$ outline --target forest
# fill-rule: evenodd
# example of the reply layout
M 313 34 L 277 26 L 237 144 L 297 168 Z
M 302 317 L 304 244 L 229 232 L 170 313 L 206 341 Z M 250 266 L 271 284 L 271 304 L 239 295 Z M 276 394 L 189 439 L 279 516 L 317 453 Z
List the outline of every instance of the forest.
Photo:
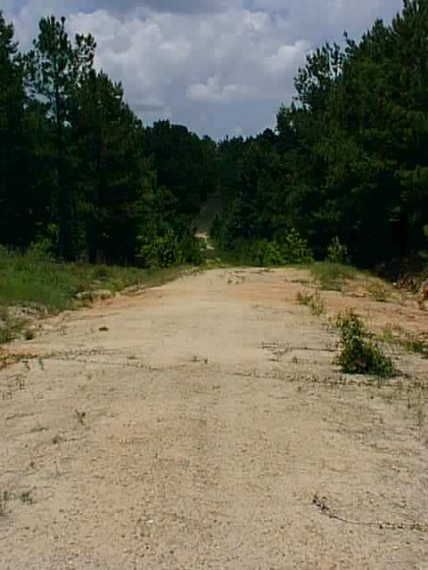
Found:
M 202 263 L 204 247 L 195 236 L 195 221 L 204 203 L 212 196 L 218 196 L 222 207 L 215 217 L 211 233 L 218 250 L 244 263 L 267 265 L 304 262 L 314 259 L 328 259 L 393 274 L 408 266 L 421 271 L 428 264 L 428 0 L 404 0 L 403 8 L 389 26 L 379 20 L 357 42 L 346 35 L 340 43 L 321 46 L 308 55 L 305 66 L 296 72 L 294 101 L 278 106 L 275 128 L 247 138 L 238 137 L 217 141 L 191 133 L 186 127 L 161 120 L 148 127 L 127 104 L 123 87 L 94 65 L 96 42 L 91 35 L 68 36 L 65 18 L 43 17 L 31 50 L 23 54 L 15 40 L 13 25 L 0 16 L 0 245 L 12 249 L 39 248 L 58 260 L 159 267 L 182 263 Z

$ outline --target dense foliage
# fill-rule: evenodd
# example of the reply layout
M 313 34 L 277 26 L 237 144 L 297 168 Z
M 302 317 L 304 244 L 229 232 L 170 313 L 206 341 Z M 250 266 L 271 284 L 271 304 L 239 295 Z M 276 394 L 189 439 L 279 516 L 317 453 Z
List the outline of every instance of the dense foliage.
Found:
M 346 38 L 345 48 L 327 44 L 310 55 L 295 79 L 296 96 L 291 106 L 279 109 L 276 133 L 269 130 L 255 138 L 226 140 L 220 146 L 223 168 L 221 173 L 227 199 L 227 218 L 215 226 L 216 236 L 225 248 L 240 248 L 242 238 L 253 243 L 254 252 L 266 240 L 281 252 L 285 237 L 294 231 L 305 238 L 317 258 L 332 257 L 336 262 L 351 259 L 354 263 L 368 267 L 417 257 L 427 249 L 428 199 L 428 0 L 406 0 L 401 14 L 388 26 L 378 20 L 358 43 Z
M 40 21 L 39 34 L 30 53 L 20 54 L 13 38 L 13 28 L 0 14 L 0 207 L 0 244 L 25 249 L 34 243 L 59 259 L 123 263 L 140 262 L 160 266 L 176 262 L 201 262 L 201 249 L 193 237 L 192 223 L 215 180 L 209 177 L 215 162 L 216 144 L 208 138 L 200 139 L 184 127 L 174 126 L 165 121 L 146 128 L 125 102 L 122 86 L 112 81 L 105 73 L 94 68 L 95 40 L 90 36 L 77 35 L 73 40 L 67 35 L 65 19 L 44 18 Z
M 219 246 L 249 262 L 266 265 L 326 258 L 339 263 L 349 262 L 368 267 L 416 258 L 424 264 L 428 227 L 428 0 L 404 0 L 403 10 L 388 26 L 379 20 L 357 43 L 346 37 L 343 46 L 327 44 L 310 54 L 295 80 L 296 95 L 291 105 L 280 107 L 275 131 L 269 130 L 255 137 L 229 139 L 216 143 L 207 137 L 201 139 L 183 127 L 162 120 L 147 128 L 125 102 L 122 86 L 94 68 L 95 40 L 89 35 L 67 36 L 65 19 L 45 18 L 40 21 L 39 34 L 30 53 L 19 54 L 12 26 L 0 15 L 0 244 L 24 249 L 35 242 L 60 259 L 98 261 L 163 266 L 184 261 L 200 262 L 204 257 L 192 227 L 202 205 L 212 194 L 220 194 L 223 207 L 211 230 Z

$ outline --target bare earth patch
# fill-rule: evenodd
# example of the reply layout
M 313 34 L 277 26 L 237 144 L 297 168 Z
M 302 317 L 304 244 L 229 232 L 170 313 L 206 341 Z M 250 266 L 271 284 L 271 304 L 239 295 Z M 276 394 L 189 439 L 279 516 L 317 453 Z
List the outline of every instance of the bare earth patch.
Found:
M 345 376 L 332 363 L 338 339 L 326 319 L 347 307 L 354 307 L 373 330 L 394 322 L 414 332 L 426 332 L 428 318 L 411 300 L 379 302 L 369 298 L 321 291 L 327 314 L 318 319 L 295 300 L 299 290 L 313 290 L 308 272 L 295 270 L 223 269 L 188 276 L 133 297 L 119 297 L 78 312 L 70 312 L 43 322 L 43 332 L 32 341 L 12 344 L 11 353 L 29 355 L 0 370 L 0 570 L 231 569 L 235 570 L 428 569 L 428 360 L 390 348 L 402 376 L 389 381 Z

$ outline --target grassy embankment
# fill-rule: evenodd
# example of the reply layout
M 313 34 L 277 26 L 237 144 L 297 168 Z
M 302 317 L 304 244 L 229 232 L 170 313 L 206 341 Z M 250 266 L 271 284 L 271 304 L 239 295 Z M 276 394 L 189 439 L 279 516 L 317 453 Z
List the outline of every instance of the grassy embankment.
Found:
M 147 270 L 134 267 L 125 267 L 71 263 L 58 263 L 31 250 L 23 254 L 10 251 L 0 247 L 0 344 L 11 341 L 21 334 L 30 337 L 31 333 L 28 329 L 28 316 L 54 314 L 67 309 L 79 308 L 83 302 L 77 300 L 77 295 L 82 292 L 102 289 L 114 293 L 131 286 L 138 285 L 147 287 L 159 285 L 173 279 L 184 271 L 186 267 L 173 267 L 166 269 L 153 269 Z

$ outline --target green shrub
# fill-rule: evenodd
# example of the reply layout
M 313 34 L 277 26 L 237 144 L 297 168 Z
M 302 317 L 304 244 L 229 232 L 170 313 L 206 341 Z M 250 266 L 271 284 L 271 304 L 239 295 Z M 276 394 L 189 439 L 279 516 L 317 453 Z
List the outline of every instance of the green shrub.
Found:
M 201 265 L 205 262 L 206 258 L 207 247 L 205 240 L 191 236 L 183 239 L 183 241 L 179 244 L 180 256 L 180 261 L 183 263 L 188 263 L 194 265 Z
M 341 349 L 340 354 L 336 357 L 335 362 L 340 365 L 344 372 L 352 374 L 371 374 L 382 377 L 392 377 L 396 372 L 392 360 L 384 354 L 380 346 L 370 339 L 367 331 L 363 323 L 352 310 L 338 316 L 336 325 L 340 332 L 341 338 Z
M 157 236 L 142 245 L 138 257 L 143 267 L 150 268 L 165 268 L 180 262 L 180 255 L 177 238 L 172 230 L 168 230 L 163 236 Z
M 268 266 L 283 265 L 284 261 L 278 243 L 265 240 L 247 240 L 242 239 L 234 241 L 233 248 L 220 251 L 222 259 L 234 264 L 239 264 L 255 266 Z
M 146 268 L 165 268 L 184 263 L 188 263 L 194 265 L 201 265 L 206 260 L 206 245 L 205 240 L 197 238 L 191 235 L 187 235 L 180 242 L 173 230 L 169 230 L 164 234 L 153 237 L 144 241 L 137 256 L 139 263 Z
M 332 240 L 327 249 L 327 256 L 326 260 L 331 263 L 336 264 L 340 264 L 344 265 L 348 264 L 350 261 L 347 245 L 341 243 L 337 236 L 332 239 Z
M 302 238 L 298 232 L 293 227 L 285 236 L 281 244 L 281 248 L 282 256 L 286 264 L 287 263 L 293 263 L 298 264 L 309 263 L 313 261 L 313 254 L 308 244 L 306 239 Z
M 270 266 L 281 265 L 285 262 L 281 254 L 280 248 L 276 242 L 270 242 L 266 240 L 260 240 L 254 243 L 253 260 L 257 265 L 262 266 Z

